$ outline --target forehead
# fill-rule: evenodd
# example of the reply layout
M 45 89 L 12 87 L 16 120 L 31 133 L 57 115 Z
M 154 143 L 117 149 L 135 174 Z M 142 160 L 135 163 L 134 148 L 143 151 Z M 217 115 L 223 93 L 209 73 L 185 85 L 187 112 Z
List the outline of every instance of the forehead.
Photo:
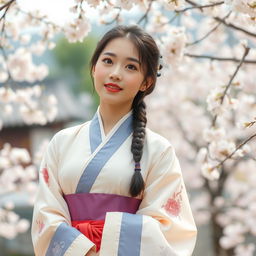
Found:
M 124 37 L 122 38 L 116 38 L 112 40 L 106 45 L 101 54 L 104 54 L 104 52 L 110 52 L 116 54 L 117 56 L 126 58 L 129 57 L 139 58 L 139 55 L 138 50 L 134 43 L 128 38 Z

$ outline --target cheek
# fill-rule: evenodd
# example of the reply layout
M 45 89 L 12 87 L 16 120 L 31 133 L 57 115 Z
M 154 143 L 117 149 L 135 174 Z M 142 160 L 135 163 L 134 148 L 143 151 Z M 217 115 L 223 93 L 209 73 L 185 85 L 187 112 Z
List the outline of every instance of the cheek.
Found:
M 100 64 L 96 64 L 93 75 L 95 81 L 101 80 L 101 79 L 105 78 L 106 74 L 106 72 L 104 68 L 102 68 Z
M 134 89 L 135 89 L 140 86 L 141 86 L 142 82 L 143 82 L 144 78 L 142 75 L 138 75 L 136 76 L 130 77 L 129 82 L 129 83 L 133 85 Z

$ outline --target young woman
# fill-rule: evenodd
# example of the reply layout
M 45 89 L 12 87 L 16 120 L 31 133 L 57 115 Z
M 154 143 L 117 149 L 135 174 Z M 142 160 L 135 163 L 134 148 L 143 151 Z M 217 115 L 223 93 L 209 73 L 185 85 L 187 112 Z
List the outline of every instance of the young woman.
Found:
M 136 26 L 118 26 L 106 33 L 98 44 L 91 61 L 91 71 L 96 91 L 100 99 L 99 107 L 92 120 L 80 125 L 60 131 L 52 139 L 42 162 L 40 173 L 40 183 L 34 210 L 32 230 L 32 238 L 36 255 L 56 256 L 60 255 L 71 256 L 97 255 L 104 256 L 165 256 L 173 255 L 188 256 L 192 254 L 196 239 L 196 229 L 190 208 L 179 164 L 173 148 L 167 139 L 146 128 L 146 107 L 143 98 L 154 90 L 159 67 L 159 51 L 152 37 Z

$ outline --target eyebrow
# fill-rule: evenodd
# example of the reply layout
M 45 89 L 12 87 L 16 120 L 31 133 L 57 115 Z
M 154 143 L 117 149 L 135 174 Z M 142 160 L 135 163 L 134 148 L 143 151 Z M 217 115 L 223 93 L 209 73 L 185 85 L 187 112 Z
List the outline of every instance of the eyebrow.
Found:
M 140 61 L 137 59 L 132 57 L 128 57 L 125 59 L 138 63 L 140 65 L 141 65 Z M 106 52 L 104 53 L 103 54 L 103 55 L 112 56 L 112 57 L 116 57 L 116 54 L 115 54 L 111 52 Z

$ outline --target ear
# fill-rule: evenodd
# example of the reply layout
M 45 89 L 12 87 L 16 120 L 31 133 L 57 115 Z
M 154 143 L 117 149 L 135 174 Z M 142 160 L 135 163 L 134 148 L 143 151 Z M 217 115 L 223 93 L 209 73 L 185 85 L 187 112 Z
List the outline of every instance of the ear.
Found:
M 153 80 L 152 77 L 149 77 L 145 80 L 147 81 L 144 81 L 140 87 L 140 91 L 145 91 L 153 84 Z

